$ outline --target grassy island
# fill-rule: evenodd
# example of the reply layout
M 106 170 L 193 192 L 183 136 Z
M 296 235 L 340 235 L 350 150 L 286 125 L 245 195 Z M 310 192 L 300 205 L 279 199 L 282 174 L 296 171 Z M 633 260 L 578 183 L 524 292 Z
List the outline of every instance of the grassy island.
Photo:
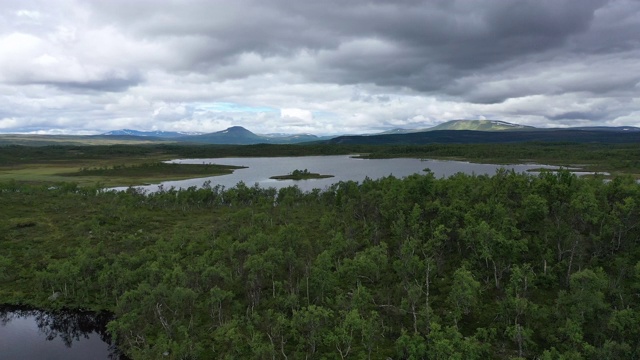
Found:
M 310 173 L 307 169 L 301 170 L 296 169 L 291 173 L 287 175 L 272 176 L 270 179 L 283 180 L 300 180 L 317 179 L 328 178 L 335 177 L 332 175 L 322 175 L 318 173 Z

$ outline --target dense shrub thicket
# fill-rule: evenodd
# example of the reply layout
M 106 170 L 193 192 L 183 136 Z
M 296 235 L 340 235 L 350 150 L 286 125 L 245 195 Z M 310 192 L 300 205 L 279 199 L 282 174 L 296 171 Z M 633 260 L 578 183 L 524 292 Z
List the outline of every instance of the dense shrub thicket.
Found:
M 297 188 L 265 189 L 240 184 L 232 189 L 206 187 L 142 194 L 134 189 L 124 192 L 105 192 L 64 183 L 52 188 L 6 183 L 0 186 L 0 303 L 24 303 L 44 307 L 77 307 L 112 310 L 117 316 L 108 326 L 122 349 L 134 359 L 157 359 L 166 351 L 168 359 L 252 358 L 313 359 L 432 359 L 531 358 L 554 359 L 627 359 L 640 358 L 640 186 L 631 178 L 580 178 L 566 171 L 533 176 L 501 171 L 492 176 L 459 175 L 437 180 L 432 174 L 339 183 L 324 191 L 302 192 Z

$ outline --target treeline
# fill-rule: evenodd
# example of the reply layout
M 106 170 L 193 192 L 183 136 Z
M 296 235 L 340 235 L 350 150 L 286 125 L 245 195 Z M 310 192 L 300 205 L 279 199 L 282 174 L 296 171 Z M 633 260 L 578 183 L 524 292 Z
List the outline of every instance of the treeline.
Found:
M 51 161 L 61 161 L 68 162 L 92 160 L 112 160 L 132 158 L 155 158 L 167 160 L 178 157 L 183 158 L 214 157 L 261 157 L 284 156 L 331 155 L 338 155 L 365 152 L 373 147 L 324 145 L 284 145 L 268 144 L 246 145 L 194 145 L 172 144 L 124 145 L 95 145 L 85 146 L 65 145 L 27 146 L 14 145 L 0 146 L 0 167 L 33 163 L 45 163 Z
M 48 307 L 76 307 L 112 310 L 118 318 L 108 326 L 125 352 L 135 359 L 281 358 L 286 359 L 441 359 L 530 358 L 553 359 L 632 359 L 640 357 L 640 186 L 631 177 L 619 177 L 607 182 L 600 178 L 579 178 L 569 172 L 544 172 L 535 177 L 502 170 L 493 176 L 456 175 L 446 179 L 435 178 L 432 174 L 339 183 L 323 191 L 302 192 L 296 186 L 277 190 L 239 185 L 230 189 L 209 186 L 144 194 L 133 189 L 123 192 L 110 192 L 64 184 L 54 187 L 36 187 L 13 183 L 0 185 L 0 302 L 27 303 Z

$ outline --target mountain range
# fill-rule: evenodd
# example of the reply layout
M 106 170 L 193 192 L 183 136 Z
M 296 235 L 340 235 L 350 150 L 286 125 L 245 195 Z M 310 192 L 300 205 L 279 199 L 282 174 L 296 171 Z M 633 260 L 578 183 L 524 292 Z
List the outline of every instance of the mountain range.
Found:
M 264 143 L 283 144 L 297 143 L 327 140 L 332 137 L 321 137 L 310 134 L 256 134 L 240 126 L 233 126 L 224 130 L 211 133 L 194 133 L 178 132 L 156 131 L 142 131 L 127 129 L 109 131 L 95 137 L 115 137 L 125 139 L 137 138 L 178 141 L 181 142 L 211 144 L 233 144 L 240 145 Z
M 398 128 L 383 132 L 379 134 L 373 134 L 378 135 L 403 134 L 429 131 L 450 130 L 460 130 L 483 131 L 503 131 L 526 130 L 537 129 L 531 126 L 522 125 L 496 120 L 452 120 L 429 128 L 411 129 L 406 129 Z
M 131 136 L 142 137 L 165 138 L 176 138 L 188 136 L 200 135 L 204 133 L 198 132 L 182 132 L 160 131 L 143 131 L 128 129 L 123 129 L 117 130 L 109 131 L 100 135 L 107 136 Z
M 188 143 L 211 144 L 234 144 L 239 145 L 265 143 L 282 144 L 313 142 L 322 142 L 338 144 L 415 144 L 438 143 L 484 143 L 507 142 L 547 141 L 558 142 L 640 142 L 640 128 L 628 126 L 620 127 L 583 127 L 561 128 L 539 128 L 495 120 L 452 120 L 430 128 L 414 129 L 395 129 L 376 134 L 358 135 L 345 135 L 334 137 L 321 137 L 310 134 L 256 134 L 240 126 L 234 126 L 221 131 L 210 133 L 194 133 L 155 131 L 149 132 L 125 129 L 110 131 L 96 137 L 138 138 L 176 141 Z

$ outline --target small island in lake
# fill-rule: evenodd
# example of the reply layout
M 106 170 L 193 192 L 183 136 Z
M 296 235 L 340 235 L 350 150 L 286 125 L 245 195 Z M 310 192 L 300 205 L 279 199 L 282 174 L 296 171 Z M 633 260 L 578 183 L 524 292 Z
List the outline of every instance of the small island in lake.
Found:
M 269 179 L 284 180 L 300 180 L 317 179 L 328 178 L 335 177 L 332 175 L 322 175 L 318 173 L 310 173 L 307 169 L 301 170 L 295 170 L 291 173 L 287 175 L 283 175 L 273 176 Z

